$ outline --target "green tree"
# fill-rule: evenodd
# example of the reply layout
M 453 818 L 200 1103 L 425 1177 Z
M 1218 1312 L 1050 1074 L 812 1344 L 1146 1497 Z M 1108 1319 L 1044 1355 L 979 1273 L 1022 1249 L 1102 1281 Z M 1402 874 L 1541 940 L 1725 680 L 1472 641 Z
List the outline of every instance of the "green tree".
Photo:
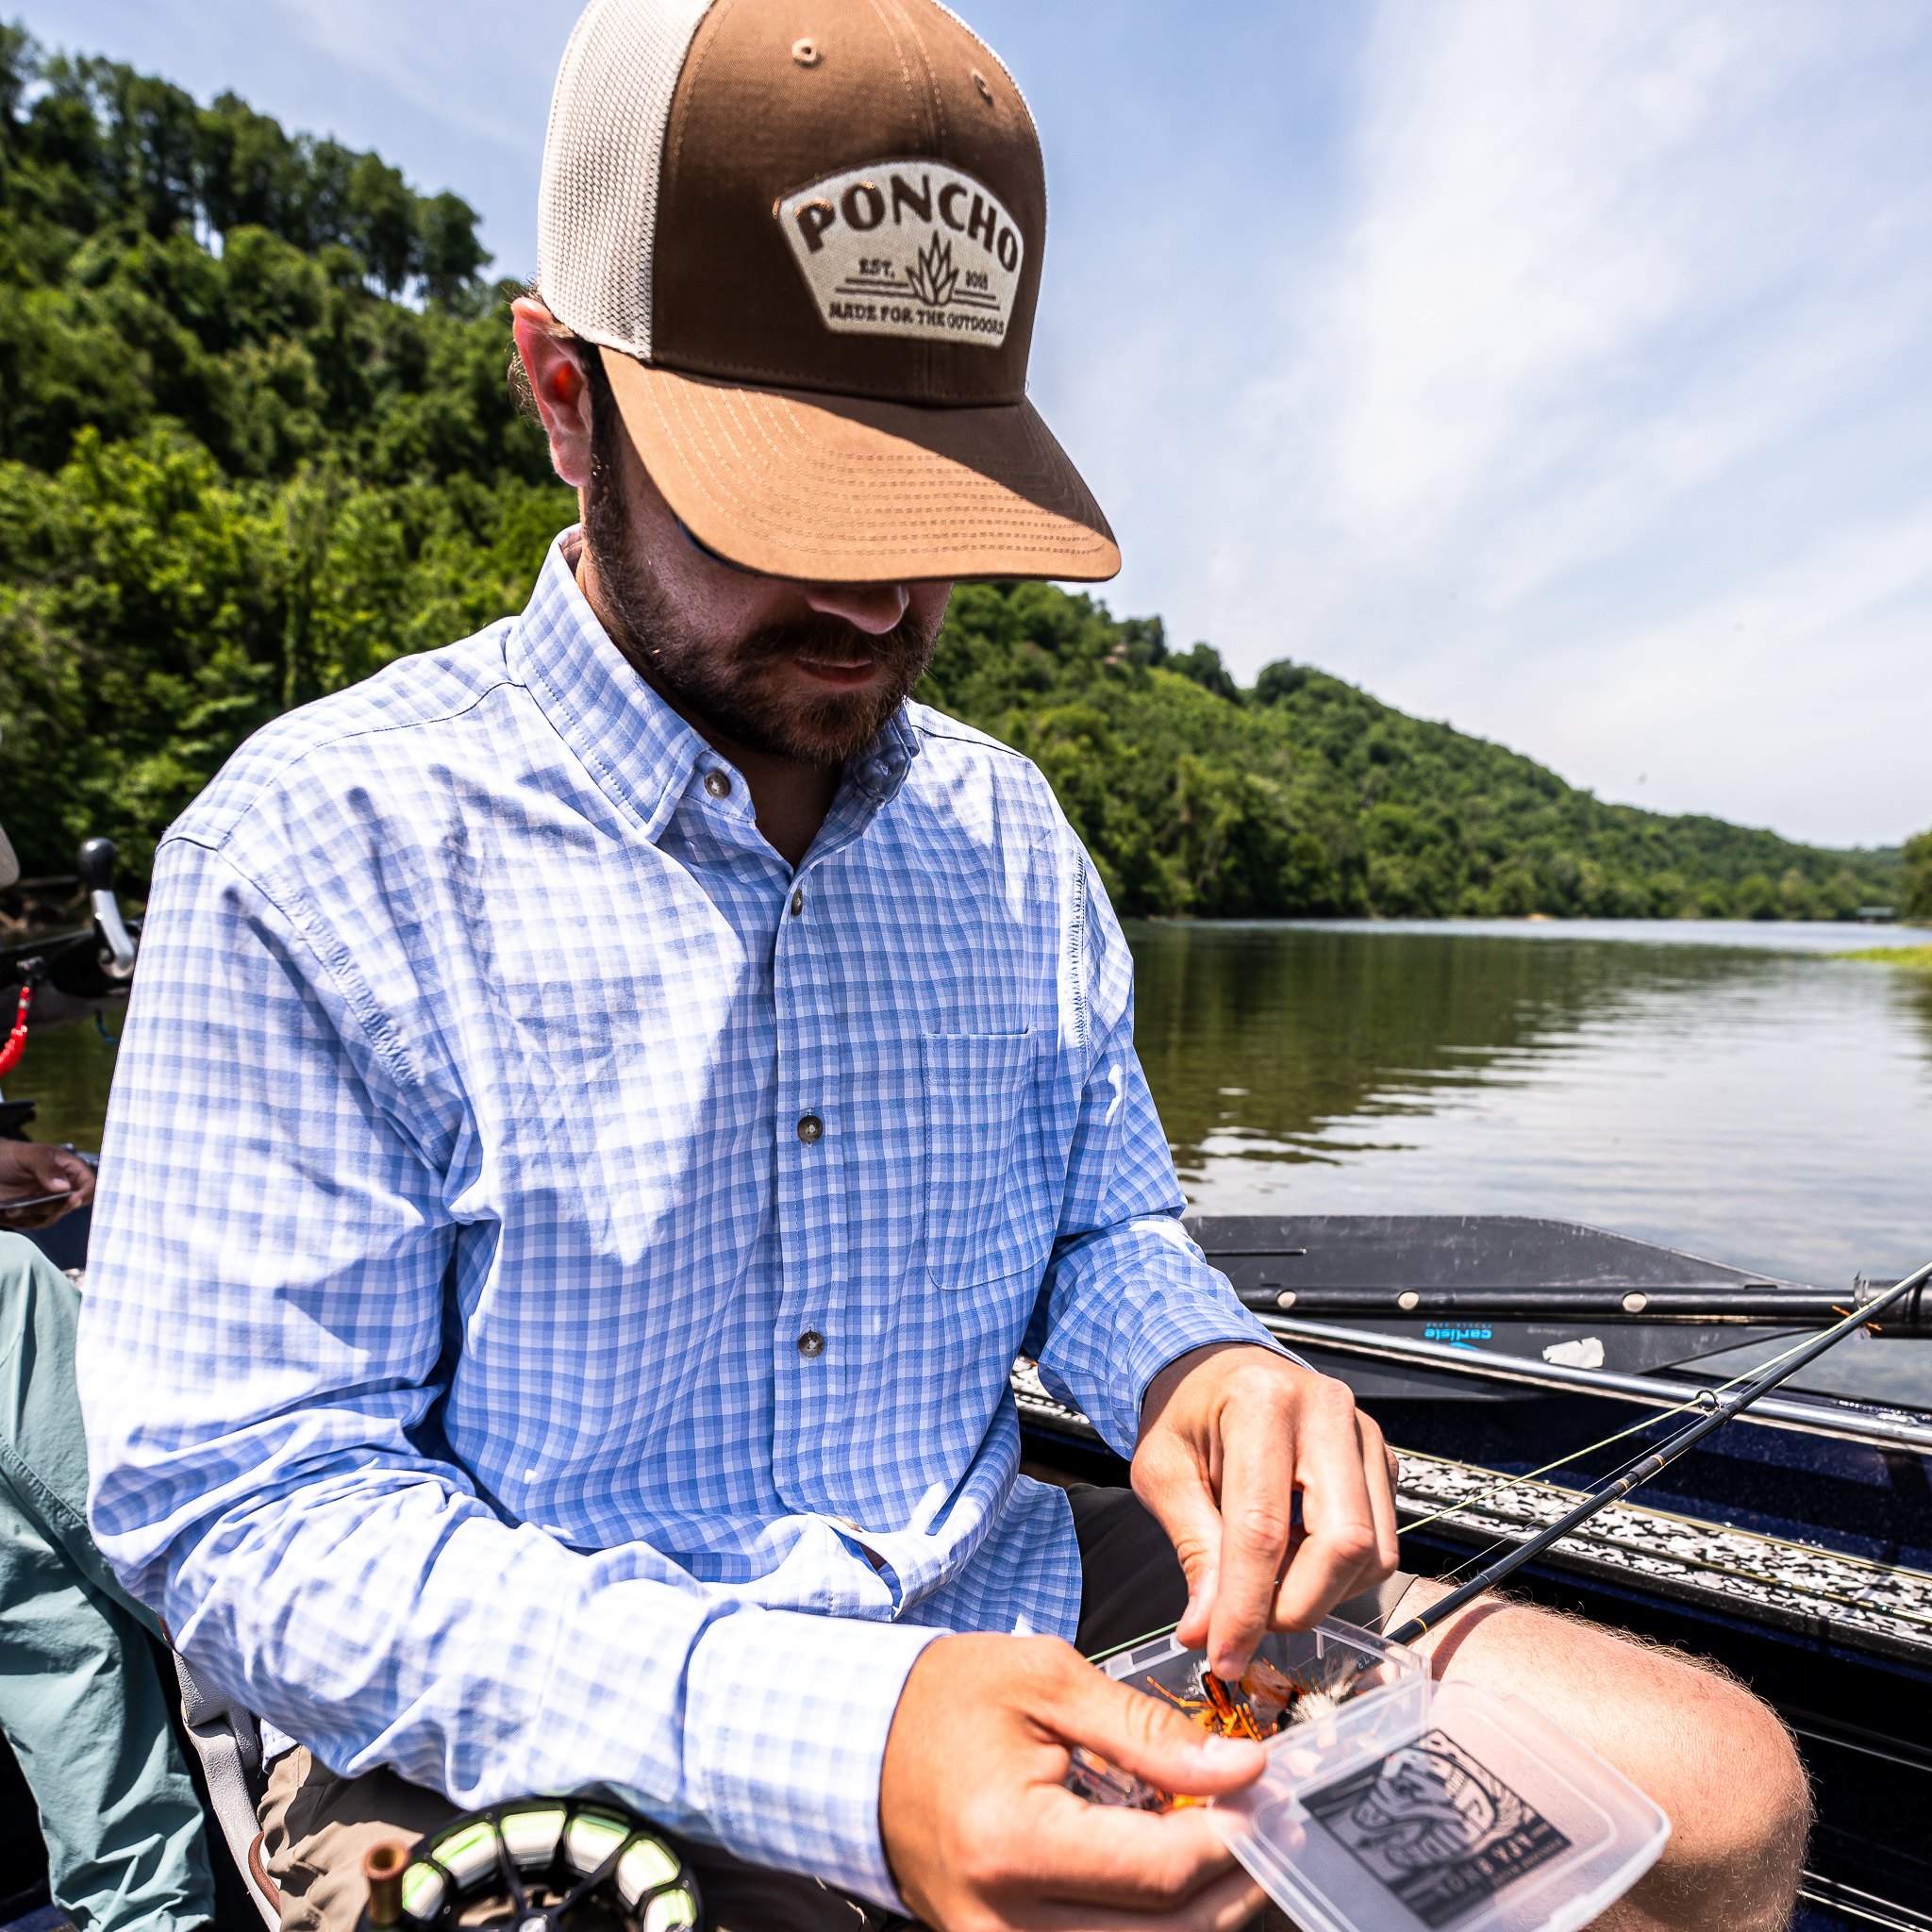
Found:
M 1932 919 L 1932 828 L 1907 841 L 1902 851 L 1904 869 L 1904 891 L 1901 910 L 1906 917 L 1916 919 Z
M 1197 641 L 1188 653 L 1169 656 L 1165 660 L 1170 668 L 1216 694 L 1234 702 L 1240 702 L 1240 690 L 1231 674 L 1226 671 L 1218 651 L 1206 641 Z
M 575 515 L 574 497 L 551 477 L 541 435 L 518 415 L 504 388 L 511 288 L 483 285 L 475 213 L 455 194 L 421 198 L 381 158 L 290 134 L 230 93 L 201 109 L 185 92 L 109 61 L 47 58 L 20 27 L 0 30 L 0 812 L 30 869 L 64 871 L 80 836 L 109 832 L 138 879 L 157 837 L 249 731 L 280 709 L 361 676 L 401 653 L 445 643 L 522 604 L 549 537 Z M 408 283 L 430 300 L 420 312 L 393 299 Z

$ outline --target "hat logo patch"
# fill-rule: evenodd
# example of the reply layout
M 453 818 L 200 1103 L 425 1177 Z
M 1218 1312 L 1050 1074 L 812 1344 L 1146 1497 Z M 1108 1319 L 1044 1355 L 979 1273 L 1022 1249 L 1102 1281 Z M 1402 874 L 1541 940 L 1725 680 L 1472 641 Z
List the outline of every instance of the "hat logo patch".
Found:
M 996 350 L 1003 342 L 1025 253 L 1024 240 L 1007 209 L 983 182 L 943 162 L 879 161 L 821 179 L 780 199 L 774 210 L 825 326 L 835 332 L 960 341 Z

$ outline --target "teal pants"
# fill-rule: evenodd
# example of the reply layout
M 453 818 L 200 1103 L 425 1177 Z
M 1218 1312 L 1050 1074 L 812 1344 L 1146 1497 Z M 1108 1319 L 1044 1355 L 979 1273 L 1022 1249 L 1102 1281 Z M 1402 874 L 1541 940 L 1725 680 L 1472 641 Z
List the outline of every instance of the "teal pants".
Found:
M 213 1902 L 201 1808 L 168 1724 L 168 1694 L 145 1638 L 155 1620 L 122 1591 L 89 1536 L 86 1520 L 87 1464 L 73 1364 L 79 1297 L 72 1283 L 24 1236 L 0 1233 L 0 1723 L 34 1793 L 49 1857 L 52 1897 L 83 1932 L 178 1932 L 212 1923 Z

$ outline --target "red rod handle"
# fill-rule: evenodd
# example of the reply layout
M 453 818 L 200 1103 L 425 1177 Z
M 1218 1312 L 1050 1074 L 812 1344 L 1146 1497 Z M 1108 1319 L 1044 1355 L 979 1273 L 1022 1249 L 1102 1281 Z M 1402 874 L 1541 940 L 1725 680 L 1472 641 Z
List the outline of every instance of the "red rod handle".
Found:
M 23 984 L 20 993 L 15 1024 L 4 1045 L 0 1045 L 0 1079 L 9 1075 L 21 1059 L 26 1041 L 28 1029 L 28 1015 L 35 991 L 33 983 Z

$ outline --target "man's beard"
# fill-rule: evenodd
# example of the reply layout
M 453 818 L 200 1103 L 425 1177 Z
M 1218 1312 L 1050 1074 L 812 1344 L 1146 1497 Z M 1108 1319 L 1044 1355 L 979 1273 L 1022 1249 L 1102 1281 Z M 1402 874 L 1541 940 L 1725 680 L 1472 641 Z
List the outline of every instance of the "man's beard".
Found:
M 936 641 L 940 621 L 919 619 L 910 608 L 891 630 L 875 636 L 829 612 L 764 626 L 726 643 L 697 631 L 681 614 L 636 546 L 615 464 L 598 460 L 585 510 L 585 534 L 608 611 L 620 629 L 614 641 L 650 683 L 679 709 L 700 719 L 729 740 L 756 752 L 822 765 L 839 765 L 868 747 L 923 675 Z M 802 699 L 769 674 L 799 657 L 836 662 L 870 658 L 881 668 L 879 679 L 858 691 L 826 691 Z

